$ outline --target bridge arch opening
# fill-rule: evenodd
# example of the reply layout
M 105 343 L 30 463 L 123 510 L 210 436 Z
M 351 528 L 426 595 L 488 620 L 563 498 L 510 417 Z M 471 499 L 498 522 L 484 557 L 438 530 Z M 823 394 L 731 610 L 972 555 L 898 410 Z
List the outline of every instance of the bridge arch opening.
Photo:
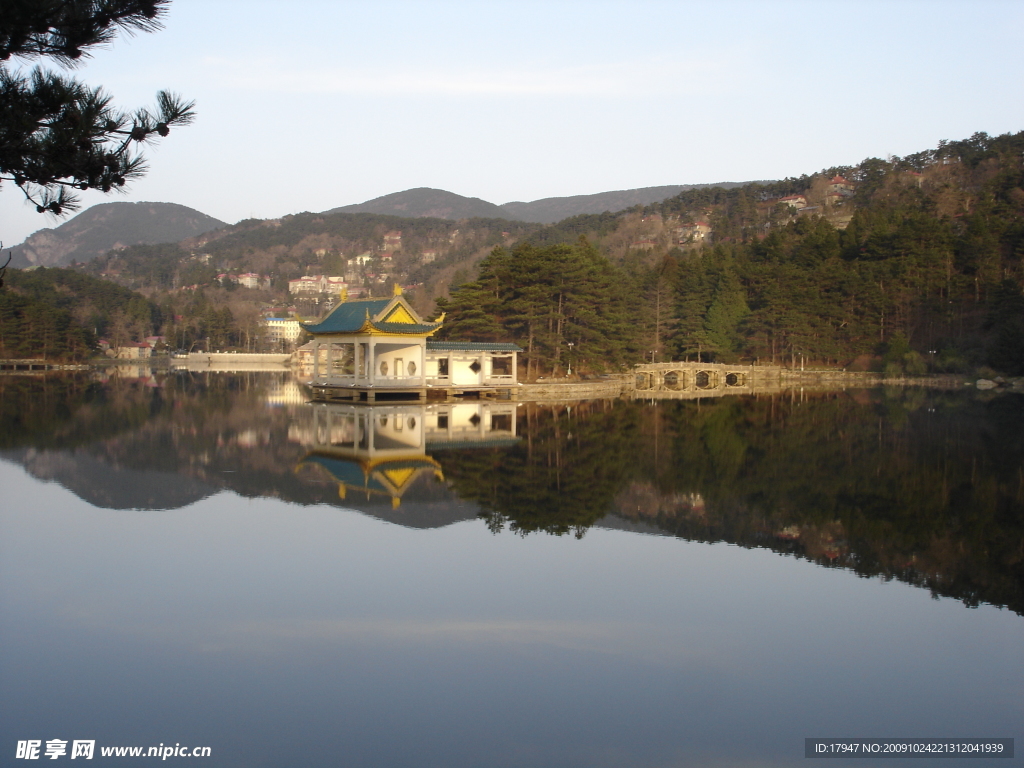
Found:
M 666 388 L 672 390 L 680 390 L 684 388 L 685 378 L 685 373 L 680 371 L 670 371 L 665 374 L 663 381 Z
M 695 386 L 699 389 L 709 389 L 714 387 L 713 373 L 709 371 L 700 370 L 695 373 Z
M 744 386 L 746 383 L 744 374 L 737 372 L 728 372 L 725 377 L 725 382 L 726 386 L 733 387 Z

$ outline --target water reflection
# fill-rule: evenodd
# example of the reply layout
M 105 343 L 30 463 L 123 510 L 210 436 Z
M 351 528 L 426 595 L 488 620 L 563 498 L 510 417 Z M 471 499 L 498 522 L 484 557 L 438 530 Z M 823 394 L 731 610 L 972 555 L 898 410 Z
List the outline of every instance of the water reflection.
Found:
M 300 464 L 318 466 L 338 483 L 340 498 L 347 499 L 350 491 L 364 493 L 367 500 L 375 495 L 389 498 L 393 508 L 398 507 L 404 494 L 425 474 L 443 482 L 444 478 L 440 463 L 427 454 L 430 447 L 507 447 L 516 443 L 516 405 L 478 402 L 431 405 L 410 404 L 369 406 L 334 404 L 312 404 L 302 415 L 309 421 L 306 427 L 294 425 L 288 436 L 301 440 L 311 448 Z
M 896 579 L 975 605 L 984 602 L 1024 610 L 1024 397 L 901 390 L 645 403 L 601 401 L 554 405 L 478 401 L 424 405 L 330 405 L 306 403 L 305 390 L 286 374 L 156 374 L 121 376 L 106 374 L 103 382 L 89 377 L 4 377 L 0 382 L 0 447 L 3 457 L 23 465 L 38 478 L 57 481 L 96 506 L 145 510 L 179 508 L 226 489 L 247 497 L 278 497 L 295 503 L 344 505 L 403 526 L 431 528 L 479 516 L 492 531 L 583 535 L 594 525 L 768 549 L 868 576 Z

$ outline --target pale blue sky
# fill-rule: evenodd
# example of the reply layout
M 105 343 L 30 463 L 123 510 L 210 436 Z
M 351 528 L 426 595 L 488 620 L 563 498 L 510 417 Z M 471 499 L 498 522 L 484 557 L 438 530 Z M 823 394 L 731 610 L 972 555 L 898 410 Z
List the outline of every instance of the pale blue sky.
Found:
M 83 207 L 110 200 L 161 201 L 185 204 L 226 221 L 329 209 L 416 186 L 435 187 L 497 203 L 669 184 L 780 178 L 887 154 L 909 154 L 980 130 L 995 134 L 1024 130 L 1024 3 L 1019 0 L 803 2 L 572 2 L 308 1 L 174 0 L 163 32 L 120 40 L 77 71 L 83 81 L 107 87 L 121 107 L 147 106 L 161 87 L 197 100 L 198 120 L 148 152 L 151 172 L 121 197 L 87 193 Z M 0 240 L 12 246 L 39 228 L 60 223 L 35 213 L 8 183 L 0 188 Z

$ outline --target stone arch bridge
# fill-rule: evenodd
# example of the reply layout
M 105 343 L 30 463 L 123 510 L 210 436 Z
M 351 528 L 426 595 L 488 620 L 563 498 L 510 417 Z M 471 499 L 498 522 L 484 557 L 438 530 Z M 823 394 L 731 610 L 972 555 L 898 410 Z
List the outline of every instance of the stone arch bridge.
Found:
M 659 397 L 711 397 L 726 394 L 737 394 L 779 388 L 782 384 L 783 371 L 780 367 L 696 362 L 639 363 L 634 369 L 635 379 L 633 390 L 635 396 L 644 398 Z

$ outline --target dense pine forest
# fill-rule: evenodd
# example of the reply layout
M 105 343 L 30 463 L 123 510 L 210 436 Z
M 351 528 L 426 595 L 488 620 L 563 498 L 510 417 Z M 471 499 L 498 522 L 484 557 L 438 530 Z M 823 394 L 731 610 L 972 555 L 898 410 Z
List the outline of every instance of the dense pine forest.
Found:
M 854 167 L 832 168 L 814 177 L 728 189 L 698 189 L 626 216 L 586 216 L 564 221 L 509 249 L 498 248 L 480 264 L 479 279 L 457 287 L 440 305 L 447 314 L 446 330 L 452 338 L 511 336 L 528 350 L 525 356 L 532 369 L 557 374 L 573 361 L 583 370 L 612 368 L 624 361 L 678 359 L 790 363 L 799 358 L 823 365 L 886 365 L 890 373 L 965 372 L 984 365 L 1014 375 L 1024 374 L 1024 133 L 993 138 L 981 134 L 906 158 L 870 159 Z M 658 238 L 673 227 L 703 220 L 714 234 L 707 243 L 658 249 Z M 616 257 L 613 243 L 623 226 L 632 224 L 644 250 L 627 248 Z M 841 175 L 849 182 L 850 196 L 829 200 L 827 181 Z M 787 194 L 806 196 L 803 212 L 777 200 Z
M 10 270 L 7 275 L 7 287 L 0 291 L 0 359 L 46 358 L 52 360 L 82 360 L 95 355 L 99 336 L 108 336 L 117 344 L 145 337 L 162 324 L 162 317 L 157 306 L 139 294 L 113 283 L 63 268 L 41 268 L 36 270 Z
M 304 274 L 338 274 L 366 293 L 389 296 L 392 284 L 402 283 L 415 306 L 426 315 L 446 313 L 444 333 L 451 339 L 514 340 L 524 348 L 525 377 L 618 371 L 641 360 L 692 359 L 885 369 L 893 375 L 932 372 L 972 373 L 985 366 L 1009 375 L 1024 375 L 1024 136 L 1023 132 L 994 137 L 981 133 L 903 158 L 874 159 L 777 182 L 691 189 L 657 204 L 620 211 L 576 216 L 548 226 L 495 219 L 411 219 L 363 213 L 300 214 L 273 221 L 247 221 L 180 243 L 130 246 L 69 270 L 10 271 L 9 287 L 0 296 L 3 355 L 80 358 L 92 353 L 97 335 L 138 341 L 146 334 L 165 335 L 171 348 L 188 348 L 199 339 L 216 348 L 259 349 L 261 316 L 289 301 L 288 281 Z M 258 290 L 241 289 L 219 276 L 249 271 L 265 277 Z M 298 306 L 298 313 L 313 318 L 326 303 Z M 398 229 L 401 245 L 389 246 L 383 236 Z M 127 288 L 113 304 L 99 295 Z

